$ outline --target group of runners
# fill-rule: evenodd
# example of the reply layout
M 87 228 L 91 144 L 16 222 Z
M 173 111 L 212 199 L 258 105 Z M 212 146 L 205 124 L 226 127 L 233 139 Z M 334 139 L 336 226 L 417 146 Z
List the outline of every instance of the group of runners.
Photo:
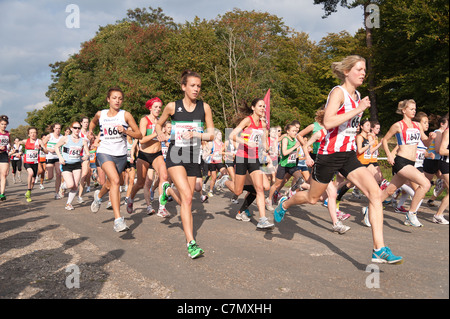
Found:
M 8 117 L 0 116 L 0 199 L 5 200 L 6 177 L 11 163 L 14 182 L 20 179 L 19 165 L 13 162 L 22 159 L 27 173 L 26 201 L 32 202 L 31 193 L 37 178 L 47 171 L 47 179 L 55 179 L 55 199 L 62 199 L 68 191 L 66 209 L 73 210 L 72 202 L 77 197 L 78 202 L 83 202 L 82 193 L 88 191 L 91 177 L 102 186 L 94 192 L 91 211 L 97 213 L 106 194 L 114 215 L 114 231 L 126 231 L 128 227 L 120 211 L 121 201 L 121 185 L 126 184 L 125 210 L 131 215 L 136 194 L 143 188 L 149 214 L 156 213 L 151 204 L 156 187 L 159 195 L 158 216 L 170 217 L 165 205 L 172 199 L 178 204 L 189 257 L 196 258 L 204 253 L 194 238 L 192 207 L 194 192 L 199 192 L 202 202 L 213 196 L 215 190 L 228 189 L 232 194 L 234 203 L 245 190 L 244 201 L 235 215 L 237 220 L 250 221 L 253 215 L 248 208 L 255 201 L 258 213 L 257 229 L 268 230 L 281 222 L 290 208 L 303 204 L 315 204 L 321 200 L 328 207 L 333 231 L 344 234 L 351 228 L 343 223 L 350 215 L 339 211 L 339 202 L 347 191 L 353 187 L 354 193 L 363 192 L 370 204 L 362 209 L 365 225 L 371 227 L 373 241 L 372 262 L 398 264 L 403 262 L 403 258 L 394 254 L 384 241 L 383 230 L 383 204 L 391 196 L 396 210 L 405 213 L 405 224 L 417 227 L 422 226 L 417 217 L 417 212 L 435 177 L 447 194 L 443 199 L 433 221 L 439 224 L 449 224 L 442 214 L 448 205 L 448 115 L 440 119 L 440 128 L 427 136 L 428 118 L 425 113 L 417 112 L 414 100 L 399 101 L 397 112 L 404 118 L 393 125 L 381 141 L 377 137 L 381 124 L 361 119 L 363 112 L 370 107 L 369 97 L 361 98 L 357 88 L 363 83 L 366 73 L 366 63 L 363 57 L 352 55 L 332 64 L 332 70 L 342 83 L 332 89 L 324 106 L 316 112 L 315 122 L 301 131 L 298 120 L 287 124 L 283 131 L 281 127 L 268 128 L 266 124 L 266 111 L 264 99 L 256 98 L 248 105 L 243 103 L 235 119 L 236 126 L 226 132 L 224 142 L 221 131 L 215 129 L 210 105 L 198 99 L 201 89 L 201 76 L 193 71 L 184 71 L 181 77 L 182 98 L 163 107 L 163 102 L 157 97 L 148 100 L 145 106 L 150 113 L 141 118 L 138 124 L 130 113 L 121 108 L 125 96 L 119 87 L 110 88 L 106 96 L 108 108 L 97 112 L 91 120 L 85 118 L 71 123 L 65 135 L 61 134 L 61 124 L 52 124 L 50 134 L 38 138 L 36 128 L 29 127 L 27 139 L 11 142 L 7 129 Z M 384 179 L 377 160 L 379 147 L 384 148 L 393 172 L 390 182 Z M 387 143 L 395 135 L 398 146 L 392 151 Z M 407 196 L 412 196 L 409 210 L 403 209 Z M 282 189 L 290 181 L 290 186 L 284 195 Z M 39 162 L 45 155 L 45 166 Z M 427 205 L 435 205 L 432 197 Z M 99 133 L 93 134 L 98 125 Z

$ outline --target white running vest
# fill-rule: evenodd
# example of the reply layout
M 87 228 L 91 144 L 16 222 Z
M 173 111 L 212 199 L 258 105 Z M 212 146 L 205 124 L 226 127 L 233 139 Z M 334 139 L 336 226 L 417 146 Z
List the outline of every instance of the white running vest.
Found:
M 359 125 L 362 114 L 362 112 L 351 119 L 340 125 L 327 131 L 327 134 L 320 144 L 318 154 L 322 154 L 326 155 L 335 153 L 336 152 L 343 152 L 356 151 L 356 143 L 355 143 L 357 128 Z M 337 114 L 344 114 L 358 107 L 360 100 L 360 94 L 356 90 L 357 98 L 356 102 L 342 86 L 335 86 L 330 93 L 325 107 L 327 107 L 331 93 L 334 89 L 338 88 L 342 90 L 344 94 L 344 103 L 339 108 Z
M 60 135 L 56 138 L 53 133 L 50 133 L 50 137 L 47 143 L 46 147 L 49 148 L 55 148 L 56 145 L 63 136 L 64 135 Z M 48 152 L 46 155 L 46 159 L 57 159 L 59 158 L 56 152 Z
M 108 154 L 114 156 L 120 156 L 127 155 L 127 145 L 126 134 L 122 133 L 119 133 L 117 127 L 121 125 L 124 129 L 125 132 L 128 128 L 128 125 L 125 120 L 125 110 L 120 110 L 116 116 L 112 117 L 107 116 L 109 109 L 101 110 L 101 114 L 99 119 L 100 137 L 101 142 L 97 150 L 97 153 L 101 153 Z

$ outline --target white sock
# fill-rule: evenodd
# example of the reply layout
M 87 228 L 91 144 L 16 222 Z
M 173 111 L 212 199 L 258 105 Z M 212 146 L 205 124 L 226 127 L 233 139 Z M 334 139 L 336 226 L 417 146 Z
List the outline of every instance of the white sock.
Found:
M 77 191 L 73 191 L 71 190 L 68 195 L 68 197 L 67 204 L 71 204 L 73 200 L 77 194 L 78 193 Z

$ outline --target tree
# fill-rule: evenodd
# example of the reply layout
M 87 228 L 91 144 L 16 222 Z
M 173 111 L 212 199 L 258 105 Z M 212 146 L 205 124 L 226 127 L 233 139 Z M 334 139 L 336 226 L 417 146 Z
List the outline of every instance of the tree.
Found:
M 443 115 L 448 112 L 449 98 L 449 62 L 448 58 L 449 46 L 449 1 L 441 0 L 432 1 L 418 0 L 407 1 L 403 0 L 384 1 L 380 6 L 380 10 L 382 18 L 380 27 L 374 31 L 374 66 L 378 85 L 376 89 L 380 104 L 380 120 L 389 125 L 400 118 L 392 116 L 400 100 L 407 99 L 415 99 L 419 111 L 425 111 L 428 115 L 432 114 Z
M 334 12 L 336 12 L 338 4 L 346 8 L 354 8 L 360 6 L 362 6 L 364 10 L 364 23 L 366 38 L 367 56 L 366 56 L 368 80 L 368 91 L 371 102 L 370 115 L 371 120 L 378 120 L 378 113 L 377 100 L 375 92 L 375 80 L 373 66 L 373 55 L 372 51 L 373 43 L 373 28 L 367 26 L 366 19 L 370 13 L 368 9 L 368 5 L 375 3 L 373 0 L 355 0 L 349 4 L 348 0 L 314 0 L 314 4 L 323 4 L 325 15 L 321 18 L 326 18 Z

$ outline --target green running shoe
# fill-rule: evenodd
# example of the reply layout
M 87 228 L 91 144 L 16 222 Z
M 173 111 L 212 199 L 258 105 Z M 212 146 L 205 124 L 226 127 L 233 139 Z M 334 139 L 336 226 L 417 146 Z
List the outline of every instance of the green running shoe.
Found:
M 196 240 L 191 240 L 193 241 L 190 241 L 187 248 L 188 250 L 188 256 L 193 259 L 197 258 L 198 257 L 203 254 L 204 254 L 204 250 L 199 247 L 195 241 Z
M 0 194 L 0 199 L 1 201 L 5 201 L 6 200 L 6 196 L 4 194 Z
M 25 194 L 26 200 L 27 202 L 31 202 L 32 201 L 31 196 L 31 192 L 32 191 L 28 190 L 27 191 Z
M 168 191 L 166 190 L 170 187 L 170 183 L 166 181 L 166 182 L 163 183 L 162 188 L 162 193 L 159 197 L 159 199 L 160 205 L 165 206 L 167 204 L 169 197 L 166 192 Z

